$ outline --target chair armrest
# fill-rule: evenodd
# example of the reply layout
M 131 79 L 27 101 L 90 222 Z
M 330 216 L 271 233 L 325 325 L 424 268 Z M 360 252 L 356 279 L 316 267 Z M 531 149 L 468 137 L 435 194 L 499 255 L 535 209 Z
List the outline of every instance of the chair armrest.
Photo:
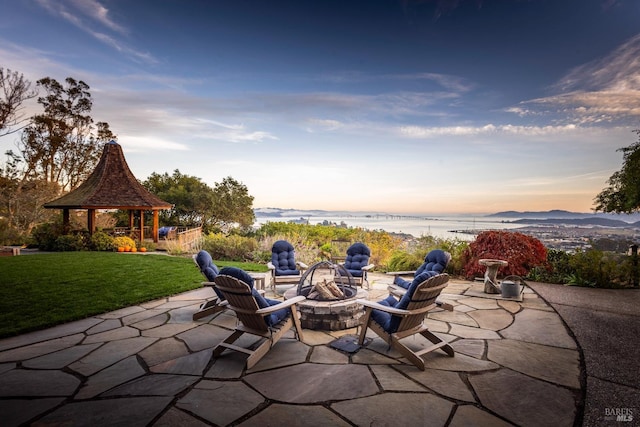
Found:
M 305 263 L 298 261 L 297 260 L 296 265 L 300 268 L 298 269 L 304 270 L 308 269 L 308 267 Z
M 380 304 L 372 301 L 361 299 L 357 299 L 356 302 L 370 308 L 386 312 L 391 314 L 400 315 L 408 315 L 413 313 L 407 310 L 399 309 Z
M 387 289 L 390 294 L 397 297 L 402 297 L 407 291 L 408 290 L 401 287 L 393 285 L 389 285 Z
M 274 264 L 273 264 L 270 260 L 267 264 L 268 269 L 273 270 L 277 269 L 276 268 Z
M 369 271 L 374 268 L 375 264 L 370 264 L 362 268 L 363 271 Z
M 416 270 L 411 270 L 413 271 L 395 271 L 385 273 L 388 275 L 398 276 L 411 275 L 415 275 Z
M 260 309 L 255 312 L 257 314 L 268 314 L 275 311 L 292 306 L 293 305 L 306 299 L 304 296 L 300 295 L 286 300 L 276 305 L 271 306 Z

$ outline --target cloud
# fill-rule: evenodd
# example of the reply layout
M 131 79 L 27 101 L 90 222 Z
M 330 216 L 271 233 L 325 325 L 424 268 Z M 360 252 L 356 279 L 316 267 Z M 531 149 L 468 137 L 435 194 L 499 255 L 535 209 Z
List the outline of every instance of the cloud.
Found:
M 404 79 L 420 80 L 421 79 L 431 80 L 437 83 L 444 88 L 448 89 L 457 93 L 465 93 L 471 90 L 475 86 L 464 79 L 459 77 L 449 75 L 434 73 L 420 73 L 416 74 L 399 75 L 398 77 Z
M 152 152 L 163 151 L 185 151 L 189 150 L 188 146 L 161 138 L 157 137 L 127 135 L 123 135 L 120 139 L 127 142 L 123 146 L 123 150 L 127 152 L 147 152 L 154 151 Z
M 506 125 L 498 125 L 489 124 L 482 126 L 461 126 L 439 127 L 403 126 L 399 128 L 399 133 L 405 137 L 414 138 L 429 138 L 447 136 L 471 136 L 487 134 L 500 134 L 536 137 L 573 132 L 577 130 L 577 126 L 573 125 L 553 126 L 528 126 Z
M 112 32 L 114 32 L 121 36 L 128 34 L 128 30 L 124 27 L 112 20 L 109 16 L 109 10 L 103 6 L 96 0 L 36 0 L 38 4 L 54 16 L 60 17 L 104 44 L 131 58 L 137 62 L 153 64 L 158 62 L 151 54 L 139 51 L 129 46 L 117 38 L 104 32 L 94 29 L 99 25 Z
M 333 131 L 343 129 L 346 124 L 338 120 L 328 119 L 324 119 L 312 118 L 307 120 L 310 126 L 307 129 L 308 132 L 314 132 L 316 127 L 326 131 Z
M 94 20 L 99 22 L 112 30 L 122 34 L 127 34 L 128 32 L 126 29 L 114 21 L 109 16 L 109 10 L 98 2 L 94 0 L 71 0 L 71 2 L 77 9 L 82 11 L 86 16 L 90 17 Z
M 345 84 L 382 81 L 389 82 L 400 82 L 409 81 L 414 82 L 425 81 L 432 81 L 442 88 L 457 93 L 464 93 L 470 91 L 475 85 L 460 77 L 452 75 L 437 73 L 429 73 L 425 72 L 421 73 L 387 74 L 369 74 L 361 72 L 349 71 L 351 72 L 334 72 L 327 74 L 321 74 L 313 79 L 317 81 L 327 81 L 339 84 Z
M 623 93 L 627 91 L 640 91 L 640 33 L 624 43 L 607 56 L 575 68 L 560 80 L 555 86 L 560 92 L 575 91 L 601 91 Z
M 575 68 L 551 87 L 557 94 L 524 102 L 506 110 L 519 115 L 561 113 L 566 119 L 578 124 L 589 124 L 632 120 L 635 123 L 640 116 L 640 33 L 625 42 L 608 55 Z
M 111 119 L 115 115 L 119 114 L 113 110 L 107 113 L 105 120 L 111 123 L 118 123 L 125 134 L 130 135 L 137 135 L 141 137 L 152 135 L 163 135 L 181 140 L 195 140 L 199 139 L 220 141 L 236 143 L 257 142 L 264 142 L 268 140 L 277 140 L 278 138 L 267 131 L 251 129 L 242 124 L 221 122 L 207 119 L 206 114 L 198 109 L 190 109 L 178 110 L 157 106 L 154 108 L 132 111 L 131 116 L 127 115 L 126 120 L 121 116 Z M 177 146 L 166 145 L 162 148 L 167 150 L 182 149 Z M 114 129 L 117 134 L 119 129 Z

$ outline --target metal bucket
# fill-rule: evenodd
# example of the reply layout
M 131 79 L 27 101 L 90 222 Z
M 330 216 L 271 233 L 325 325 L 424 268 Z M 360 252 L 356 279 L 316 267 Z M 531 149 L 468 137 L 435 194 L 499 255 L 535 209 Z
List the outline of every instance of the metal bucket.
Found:
M 519 296 L 524 290 L 522 279 L 518 276 L 507 276 L 501 283 L 501 296 L 504 298 L 515 298 Z

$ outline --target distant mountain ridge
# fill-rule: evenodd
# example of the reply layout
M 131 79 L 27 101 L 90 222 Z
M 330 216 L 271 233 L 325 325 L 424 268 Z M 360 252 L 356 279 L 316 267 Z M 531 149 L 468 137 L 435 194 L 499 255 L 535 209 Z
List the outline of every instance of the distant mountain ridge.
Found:
M 484 215 L 483 218 L 496 218 L 520 220 L 554 220 L 561 219 L 566 220 L 583 219 L 596 220 L 594 224 L 600 222 L 599 219 L 607 219 L 617 221 L 622 221 L 628 224 L 640 221 L 640 213 L 628 214 L 594 213 L 586 213 L 574 212 L 563 210 L 549 210 L 547 211 L 505 211 Z M 254 208 L 254 214 L 259 217 L 271 217 L 290 218 L 316 216 L 365 216 L 388 215 L 412 217 L 437 217 L 440 215 L 426 214 L 422 215 L 414 214 L 393 214 L 377 211 L 340 211 L 318 210 L 286 209 L 271 207 L 264 208 Z M 478 215 L 468 214 L 469 217 Z M 441 215 L 448 217 L 452 215 Z
M 630 223 L 625 221 L 609 219 L 605 218 L 593 217 L 591 218 L 564 218 L 536 219 L 520 219 L 512 221 L 512 223 L 519 224 L 551 225 L 557 225 L 561 224 L 563 225 L 586 226 L 596 226 L 616 228 L 640 227 L 640 221 L 634 223 Z
M 387 215 L 382 212 L 378 212 L 346 211 L 311 210 L 291 209 L 287 209 L 268 207 L 266 208 L 254 208 L 254 215 L 261 217 L 293 217 L 324 216 L 356 216 L 379 215 Z
M 516 218 L 520 220 L 532 219 L 537 220 L 570 219 L 574 220 L 583 219 L 594 220 L 593 225 L 604 225 L 604 223 L 599 223 L 598 219 L 608 219 L 614 221 L 619 221 L 623 222 L 627 225 L 640 221 L 640 213 L 628 214 L 598 213 L 586 213 L 572 212 L 564 210 L 551 210 L 547 211 L 504 211 L 484 216 L 488 218 L 494 217 L 507 218 Z
M 616 228 L 635 227 L 640 228 L 640 213 L 630 214 L 586 213 L 572 212 L 564 210 L 551 210 L 547 211 L 504 211 L 482 216 L 484 218 L 494 218 L 499 221 L 525 225 L 558 225 L 584 227 L 591 226 Z M 311 217 L 372 217 L 389 215 L 394 217 L 419 218 L 425 218 L 438 219 L 438 215 L 408 215 L 390 214 L 382 212 L 311 210 L 295 209 L 287 209 L 269 207 L 265 208 L 255 208 L 254 213 L 257 218 L 285 218 L 294 221 L 301 221 L 306 218 Z M 446 218 L 450 215 L 441 215 Z

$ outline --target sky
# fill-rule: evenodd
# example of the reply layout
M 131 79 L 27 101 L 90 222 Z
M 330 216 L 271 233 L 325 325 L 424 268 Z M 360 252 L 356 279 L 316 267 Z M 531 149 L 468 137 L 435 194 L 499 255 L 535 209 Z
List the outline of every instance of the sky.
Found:
M 89 84 L 93 102 L 92 119 L 109 123 L 136 178 L 144 181 L 151 174 L 179 171 L 213 186 L 229 176 L 245 185 L 257 208 L 323 209 L 414 214 L 465 213 L 561 209 L 579 212 L 592 211 L 596 194 L 606 187 L 608 178 L 623 165 L 621 149 L 639 140 L 632 131 L 640 127 L 640 2 L 636 0 L 321 0 L 0 0 L 0 67 L 20 72 L 33 83 L 46 76 L 62 82 L 69 76 Z M 19 133 L 0 138 L 0 150 L 15 149 Z M 27 115 L 41 113 L 38 103 L 27 103 Z

